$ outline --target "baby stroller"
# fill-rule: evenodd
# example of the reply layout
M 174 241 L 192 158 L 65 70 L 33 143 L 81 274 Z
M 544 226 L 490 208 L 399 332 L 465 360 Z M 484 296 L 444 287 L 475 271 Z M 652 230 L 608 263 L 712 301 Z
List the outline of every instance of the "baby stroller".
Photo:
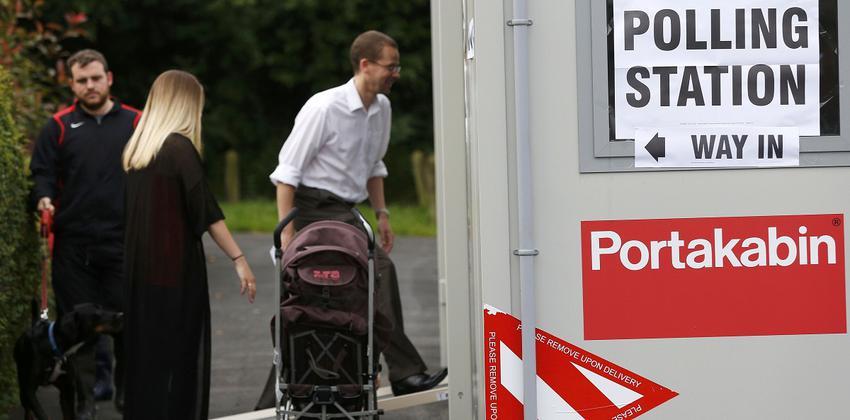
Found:
M 375 302 L 374 253 L 375 241 L 371 226 L 356 209 L 351 209 L 363 230 L 347 223 L 329 220 L 312 223 L 297 233 L 285 251 L 281 250 L 280 234 L 285 226 L 296 217 L 297 209 L 293 209 L 278 225 L 274 233 L 275 272 L 279 274 L 275 296 L 280 305 L 279 317 L 274 330 L 275 399 L 276 419 L 377 419 L 382 412 L 377 407 L 376 372 L 377 358 L 374 349 Z

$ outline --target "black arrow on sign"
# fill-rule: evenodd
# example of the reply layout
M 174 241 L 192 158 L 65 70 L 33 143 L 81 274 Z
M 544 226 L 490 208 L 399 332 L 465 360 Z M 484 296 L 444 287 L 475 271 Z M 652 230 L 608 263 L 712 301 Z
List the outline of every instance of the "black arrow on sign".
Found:
M 660 157 L 665 157 L 665 137 L 659 137 L 657 132 L 650 141 L 646 144 L 645 148 L 656 161 L 657 162 Z

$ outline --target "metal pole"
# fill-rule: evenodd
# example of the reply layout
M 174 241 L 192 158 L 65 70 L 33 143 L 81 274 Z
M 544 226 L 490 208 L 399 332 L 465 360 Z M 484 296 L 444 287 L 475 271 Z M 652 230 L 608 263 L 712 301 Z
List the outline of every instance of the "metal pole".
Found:
M 275 325 L 275 345 L 273 359 L 275 367 L 275 418 L 281 420 L 281 412 L 280 405 L 282 396 L 280 379 L 282 358 L 281 357 L 281 336 L 280 332 L 282 325 L 280 306 L 280 277 L 281 248 L 275 249 L 275 259 L 274 263 L 275 271 L 275 281 L 274 308 L 276 308 Z
M 275 344 L 273 360 L 275 368 L 275 419 L 281 420 L 281 409 L 280 405 L 283 394 L 281 390 L 282 353 L 281 334 L 282 325 L 283 321 L 281 315 L 280 305 L 281 285 L 281 272 L 283 249 L 283 245 L 281 239 L 281 234 L 285 227 L 298 215 L 298 208 L 291 208 L 290 213 L 280 220 L 273 233 L 274 253 L 274 262 L 275 270 L 274 275 L 275 291 L 274 296 L 275 320 Z
M 368 323 L 369 327 L 368 331 L 367 352 L 367 359 L 369 362 L 367 369 L 370 381 L 374 372 L 374 365 L 373 361 L 374 357 L 373 351 L 374 333 L 374 311 L 375 270 L 375 253 L 374 249 L 370 249 L 368 263 L 368 286 L 369 290 L 368 303 Z M 371 409 L 375 407 L 370 407 Z
M 375 281 L 375 275 L 376 243 L 376 239 L 372 227 L 356 207 L 352 207 L 352 212 L 362 225 L 367 235 L 368 243 L 368 257 L 367 261 L 368 277 L 368 306 L 367 357 L 368 364 L 367 371 L 368 383 L 371 387 L 369 391 L 373 397 L 368 399 L 367 411 L 372 411 L 376 409 L 376 393 L 374 377 L 374 335 Z
M 537 420 L 536 365 L 535 335 L 536 325 L 536 310 L 534 264 L 534 257 L 538 252 L 533 246 L 533 205 L 529 126 L 528 63 L 528 30 L 533 22 L 528 18 L 526 0 L 514 0 L 513 5 L 513 18 L 506 23 L 513 28 L 515 118 L 517 153 L 517 187 L 518 249 L 513 252 L 519 257 L 522 332 L 523 388 L 524 420 Z

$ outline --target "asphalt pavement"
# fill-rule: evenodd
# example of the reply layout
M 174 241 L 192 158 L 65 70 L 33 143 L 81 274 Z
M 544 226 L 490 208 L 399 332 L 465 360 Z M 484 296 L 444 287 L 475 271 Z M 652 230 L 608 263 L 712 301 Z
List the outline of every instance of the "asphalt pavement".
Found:
M 275 309 L 274 286 L 274 268 L 269 253 L 271 245 L 271 234 L 236 234 L 236 238 L 257 278 L 257 300 L 249 305 L 246 296 L 239 296 L 239 284 L 231 262 L 208 237 L 204 238 L 207 260 L 212 322 L 212 341 L 210 419 L 254 410 L 272 363 L 272 344 L 270 336 L 269 321 Z M 391 255 L 397 267 L 405 319 L 405 330 L 430 368 L 439 369 L 438 292 L 436 245 L 434 238 L 398 237 Z M 386 413 L 382 418 L 388 420 L 448 419 L 448 407 L 444 402 Z M 51 418 L 59 418 L 58 395 L 54 388 L 41 388 L 39 397 L 48 409 Z M 102 420 L 116 420 L 121 418 L 109 401 L 98 404 L 98 418 Z M 19 406 L 10 413 L 10 419 L 24 418 Z M 385 376 L 380 383 L 389 384 Z

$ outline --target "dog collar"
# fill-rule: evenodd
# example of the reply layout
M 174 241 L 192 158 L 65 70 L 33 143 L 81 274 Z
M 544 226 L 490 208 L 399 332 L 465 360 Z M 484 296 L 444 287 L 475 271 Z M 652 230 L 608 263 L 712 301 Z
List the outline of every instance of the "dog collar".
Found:
M 61 357 L 62 353 L 59 349 L 56 343 L 54 335 L 54 331 L 55 321 L 51 321 L 49 326 L 48 333 L 49 342 L 52 350 L 57 357 Z

